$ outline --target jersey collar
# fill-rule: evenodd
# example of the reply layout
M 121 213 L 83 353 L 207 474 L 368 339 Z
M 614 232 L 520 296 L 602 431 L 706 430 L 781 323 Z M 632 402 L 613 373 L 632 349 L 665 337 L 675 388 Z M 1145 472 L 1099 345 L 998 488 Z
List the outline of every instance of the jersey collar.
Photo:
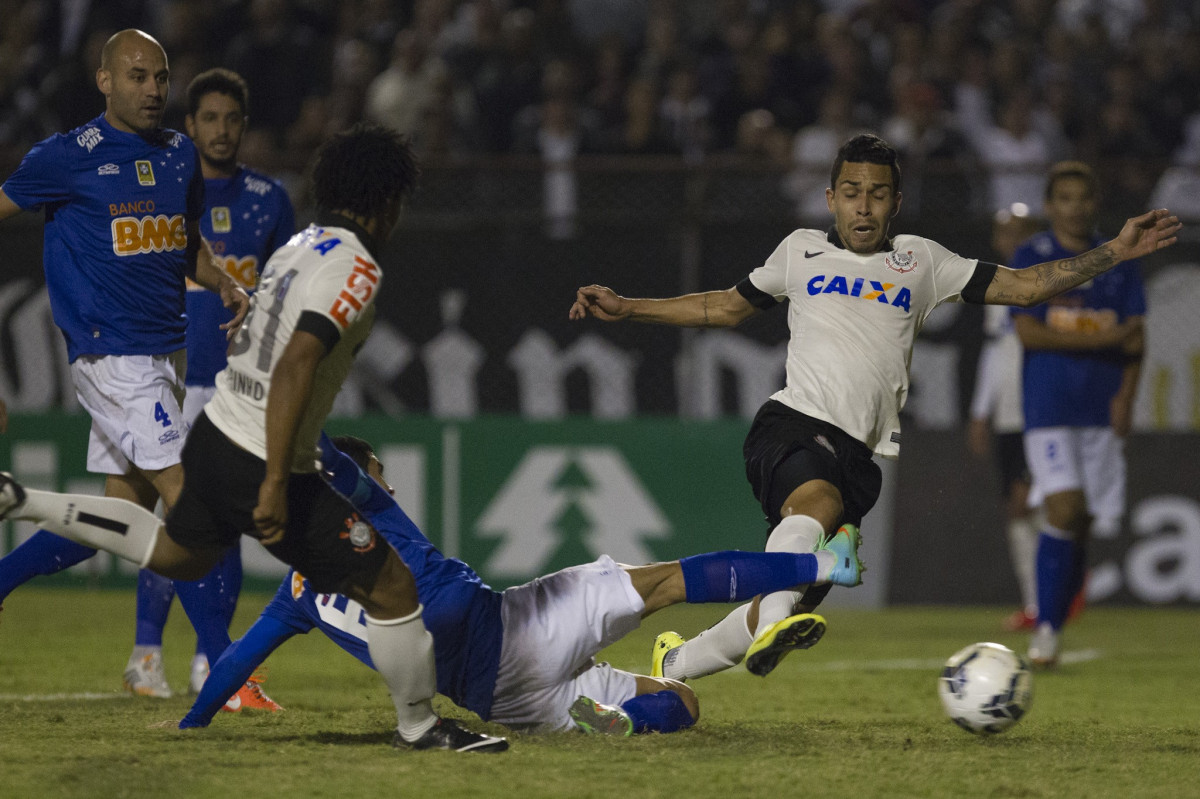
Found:
M 376 246 L 375 237 L 370 234 L 360 225 L 355 221 L 343 215 L 326 211 L 318 211 L 316 218 L 316 224 L 323 227 L 338 227 L 351 230 L 375 260 L 379 260 Z
M 161 127 L 157 128 L 146 135 L 119 130 L 107 121 L 106 112 L 101 114 L 92 122 L 102 129 L 105 134 L 114 137 L 124 137 L 139 140 L 156 147 L 163 147 L 169 144 L 175 132 Z
M 827 241 L 839 249 L 846 250 L 846 249 L 835 227 L 830 227 L 827 232 Z M 878 252 L 887 252 L 896 249 L 890 237 L 884 241 L 885 247 L 876 251 Z
M 228 177 L 206 178 L 206 181 L 215 184 L 219 184 L 227 186 L 231 185 L 243 177 L 245 170 L 245 165 L 238 163 L 235 167 L 233 174 Z

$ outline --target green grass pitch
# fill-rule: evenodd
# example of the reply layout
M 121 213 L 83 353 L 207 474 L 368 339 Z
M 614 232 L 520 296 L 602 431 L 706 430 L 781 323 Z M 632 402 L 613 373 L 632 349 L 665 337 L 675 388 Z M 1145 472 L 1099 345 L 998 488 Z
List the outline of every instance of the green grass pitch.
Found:
M 906 608 L 876 612 L 829 610 L 829 633 L 813 650 L 792 654 L 765 680 L 738 668 L 694 683 L 704 711 L 697 727 L 677 735 L 608 739 L 581 735 L 513 736 L 512 751 L 498 756 L 398 752 L 389 747 L 393 712 L 379 678 L 316 633 L 289 641 L 268 662 L 267 692 L 287 709 L 281 714 L 220 714 L 207 730 L 183 732 L 151 726 L 183 715 L 190 701 L 184 694 L 169 700 L 132 699 L 120 693 L 120 677 L 132 642 L 134 592 L 37 588 L 35 583 L 9 596 L 0 619 L 0 797 L 113 796 L 248 797 L 283 796 L 518 797 L 857 797 L 1179 797 L 1200 795 L 1200 621 L 1195 610 L 1091 608 L 1066 631 L 1067 663 L 1056 672 L 1036 674 L 1031 711 L 1016 727 L 999 736 L 977 739 L 944 718 L 935 690 L 940 662 L 966 643 L 993 639 L 1023 652 L 1025 637 L 999 632 L 1000 608 Z M 603 656 L 620 667 L 645 671 L 654 634 L 670 627 L 689 637 L 719 617 L 723 607 L 681 607 L 662 612 Z M 183 613 L 175 607 L 165 642 L 168 676 L 176 689 L 184 689 L 192 642 Z M 234 633 L 244 630 L 267 600 L 265 593 L 243 595 Z

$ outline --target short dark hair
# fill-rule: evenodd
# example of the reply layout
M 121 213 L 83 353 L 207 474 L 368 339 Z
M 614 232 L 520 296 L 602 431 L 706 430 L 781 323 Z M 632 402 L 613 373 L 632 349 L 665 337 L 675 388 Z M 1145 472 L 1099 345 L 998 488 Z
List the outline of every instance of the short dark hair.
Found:
M 246 81 L 237 73 L 231 70 L 222 68 L 214 68 L 198 74 L 190 83 L 186 91 L 188 114 L 194 117 L 197 112 L 202 98 L 209 93 L 215 92 L 229 96 L 239 105 L 244 116 L 249 114 L 249 90 Z
M 893 192 L 897 194 L 901 192 L 901 175 L 897 151 L 881 138 L 871 134 L 860 134 L 848 140 L 840 147 L 832 168 L 830 186 L 836 190 L 837 180 L 844 163 L 869 163 L 887 165 L 891 169 L 893 184 Z
M 1051 167 L 1045 189 L 1045 199 L 1050 200 L 1054 188 L 1058 181 L 1069 178 L 1075 178 L 1083 180 L 1088 186 L 1089 190 L 1094 197 L 1099 196 L 1099 182 L 1094 170 L 1086 163 L 1079 161 L 1063 161 L 1055 164 Z
M 371 445 L 363 439 L 349 435 L 340 435 L 331 439 L 336 448 L 351 458 L 362 470 L 366 473 L 371 457 L 375 454 Z
M 347 130 L 336 134 L 321 145 L 312 166 L 311 186 L 316 208 L 322 212 L 343 211 L 369 219 L 379 216 L 392 201 L 410 196 L 415 189 L 420 170 L 416 157 L 407 138 L 391 128 L 369 122 L 360 122 Z

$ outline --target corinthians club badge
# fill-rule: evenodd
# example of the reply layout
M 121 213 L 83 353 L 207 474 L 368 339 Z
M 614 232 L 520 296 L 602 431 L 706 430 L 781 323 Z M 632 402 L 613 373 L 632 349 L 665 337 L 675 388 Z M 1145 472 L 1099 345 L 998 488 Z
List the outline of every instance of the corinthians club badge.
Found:
M 913 271 L 918 264 L 911 249 L 904 252 L 894 251 L 885 257 L 885 265 L 892 270 L 901 273 L 905 273 Z
M 355 521 L 350 527 L 348 537 L 352 545 L 358 548 L 368 547 L 372 542 L 373 536 L 371 527 L 363 521 Z

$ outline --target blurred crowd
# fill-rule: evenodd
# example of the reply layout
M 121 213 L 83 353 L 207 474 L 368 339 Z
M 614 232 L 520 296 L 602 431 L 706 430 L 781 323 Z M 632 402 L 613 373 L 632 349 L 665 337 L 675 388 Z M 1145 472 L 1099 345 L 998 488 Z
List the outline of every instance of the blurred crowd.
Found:
M 7 175 L 35 141 L 83 123 L 103 110 L 93 79 L 102 43 L 117 29 L 136 26 L 159 38 L 169 55 L 173 88 L 167 124 L 182 128 L 184 89 L 194 74 L 218 64 L 239 71 L 251 86 L 251 125 L 242 149 L 242 160 L 274 174 L 296 173 L 326 134 L 366 117 L 410 133 L 427 163 L 500 155 L 528 155 L 559 164 L 587 154 L 672 156 L 694 162 L 739 156 L 789 170 L 788 186 L 800 217 L 825 213 L 822 191 L 836 146 L 859 129 L 877 130 L 902 151 L 907 206 L 932 198 L 953 208 L 964 181 L 986 182 L 987 190 L 961 200 L 985 212 L 1022 200 L 1036 206 L 1046 165 L 1067 157 L 1102 165 L 1109 202 L 1136 210 L 1150 199 L 1166 170 L 1200 166 L 1200 7 L 1192 0 L 466 0 L 0 0 L 0 175 Z

